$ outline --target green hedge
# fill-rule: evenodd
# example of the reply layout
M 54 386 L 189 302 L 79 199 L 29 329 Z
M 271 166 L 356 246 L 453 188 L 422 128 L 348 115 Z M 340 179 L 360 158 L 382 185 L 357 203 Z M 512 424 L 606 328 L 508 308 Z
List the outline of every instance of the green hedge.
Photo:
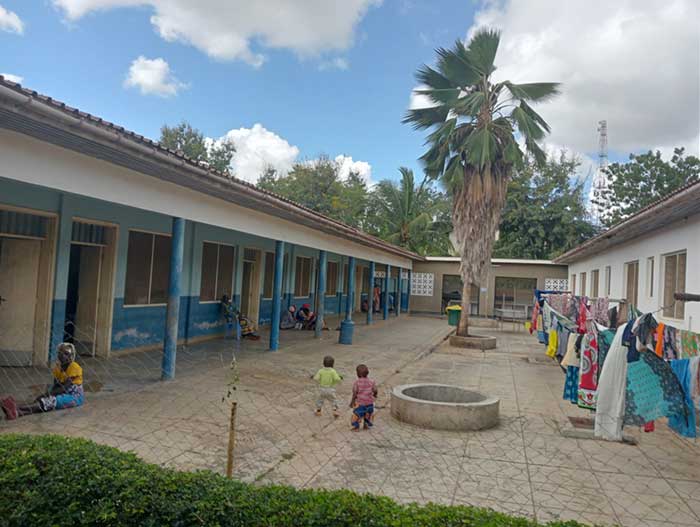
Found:
M 134 455 L 88 441 L 57 436 L 33 436 L 9 434 L 0 436 L 0 526 L 220 526 L 391 526 L 402 527 L 429 526 L 532 527 L 533 522 L 484 509 L 461 506 L 424 505 L 399 505 L 389 498 L 344 491 L 300 490 L 284 486 L 255 486 L 231 480 L 207 471 L 191 473 L 166 469 L 143 462 Z M 577 526 L 576 522 L 560 522 L 550 525 Z

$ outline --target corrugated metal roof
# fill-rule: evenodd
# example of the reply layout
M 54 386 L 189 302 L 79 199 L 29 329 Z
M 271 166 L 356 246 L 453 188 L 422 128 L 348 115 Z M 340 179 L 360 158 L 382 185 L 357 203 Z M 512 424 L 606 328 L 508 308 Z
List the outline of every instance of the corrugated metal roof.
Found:
M 673 224 L 700 213 L 700 180 L 683 186 L 650 204 L 631 216 L 577 247 L 555 258 L 554 262 L 569 264 L 602 252 L 609 248 L 619 245 L 651 232 Z
M 0 126 L 45 140 L 146 174 L 164 178 L 173 176 L 161 174 L 156 165 L 162 161 L 156 158 L 155 154 L 165 155 L 191 176 L 187 186 L 201 192 L 207 193 L 193 171 L 198 170 L 219 178 L 220 183 L 230 182 L 245 193 L 235 203 L 254 209 L 262 199 L 272 208 L 278 208 L 281 212 L 276 216 L 286 218 L 295 217 L 295 210 L 300 218 L 313 216 L 317 222 L 316 227 L 335 236 L 342 235 L 358 243 L 380 249 L 413 260 L 423 260 L 422 256 L 384 241 L 339 221 L 324 215 L 277 194 L 261 189 L 250 183 L 213 169 L 205 163 L 198 162 L 181 153 L 167 148 L 157 142 L 105 120 L 10 81 L 0 75 L 0 86 L 26 98 L 26 105 L 30 105 L 31 110 L 41 110 L 34 103 L 38 103 L 53 112 L 59 112 L 69 118 L 77 119 L 79 123 L 97 127 L 117 136 L 117 140 L 107 147 L 98 141 L 91 142 L 78 133 L 68 134 L 64 131 L 33 120 L 23 109 L 23 105 L 16 105 L 10 110 L 0 111 Z M 125 159 L 122 150 L 128 142 L 137 143 L 151 149 L 153 156 L 147 160 L 136 158 Z M 87 127 L 81 126 L 79 132 L 88 132 Z M 288 205 L 280 210 L 281 204 Z

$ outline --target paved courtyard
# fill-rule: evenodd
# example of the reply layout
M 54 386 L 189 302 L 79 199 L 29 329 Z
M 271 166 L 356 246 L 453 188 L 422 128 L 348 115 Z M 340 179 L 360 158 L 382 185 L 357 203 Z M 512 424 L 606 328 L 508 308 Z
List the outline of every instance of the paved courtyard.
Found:
M 369 327 L 357 324 L 354 346 L 339 346 L 336 331 L 326 332 L 320 341 L 305 332 L 282 333 L 283 349 L 276 353 L 264 352 L 265 342 L 245 342 L 236 352 L 240 380 L 234 395 L 238 402 L 235 477 L 257 483 L 285 483 L 300 487 L 346 488 L 387 495 L 402 501 L 477 505 L 545 521 L 574 518 L 589 523 L 637 526 L 700 525 L 700 444 L 677 437 L 659 423 L 654 434 L 629 431 L 638 441 L 637 446 L 568 437 L 572 427 L 569 417 L 591 417 L 561 398 L 564 378 L 559 367 L 545 359 L 543 347 L 523 331 L 476 330 L 499 336 L 499 349 L 485 353 L 453 349 L 443 341 L 448 329 L 445 320 L 405 316 Z M 86 379 L 93 389 L 84 408 L 28 417 L 14 422 L 0 421 L 0 432 L 56 433 L 84 437 L 136 453 L 148 461 L 181 469 L 208 468 L 222 473 L 225 467 L 230 402 L 224 399 L 234 344 L 230 341 L 214 341 L 178 351 L 178 380 L 166 383 L 157 382 L 160 356 L 157 352 L 126 355 L 105 361 L 85 359 Z M 390 387 L 411 382 L 437 382 L 457 384 L 501 397 L 500 426 L 487 431 L 467 433 L 428 431 L 397 422 L 388 413 Z M 380 385 L 379 409 L 374 430 L 351 433 L 348 403 L 355 365 L 365 362 Z M 310 378 L 327 353 L 336 356 L 336 368 L 346 377 L 339 389 L 343 416 L 336 420 L 326 411 L 322 417 L 313 416 L 314 386 Z M 0 371 L 3 388 L 30 391 L 40 372 Z

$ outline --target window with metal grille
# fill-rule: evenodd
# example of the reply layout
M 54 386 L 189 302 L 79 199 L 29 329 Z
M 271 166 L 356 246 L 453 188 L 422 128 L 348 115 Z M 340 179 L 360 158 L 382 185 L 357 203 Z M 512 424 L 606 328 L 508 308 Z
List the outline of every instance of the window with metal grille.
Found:
M 224 295 L 232 299 L 233 290 L 235 263 L 235 248 L 231 246 L 209 242 L 204 242 L 202 254 L 202 273 L 200 287 L 200 302 L 215 301 L 220 301 Z
M 611 267 L 606 265 L 605 270 L 605 293 L 609 298 L 611 291 Z
M 648 297 L 653 298 L 654 294 L 654 267 L 655 261 L 654 257 L 647 257 L 647 293 Z
M 586 273 L 584 272 L 580 274 L 580 294 L 583 296 L 587 295 L 586 294 Z
M 686 251 L 675 253 L 664 256 L 664 308 L 663 313 L 664 317 L 679 319 L 684 319 L 684 303 L 679 301 L 674 301 L 674 293 L 684 293 L 686 281 Z
M 294 296 L 296 297 L 303 298 L 308 297 L 310 293 L 311 271 L 311 258 L 297 256 L 295 264 L 295 279 Z
M 639 263 L 638 261 L 634 261 L 625 263 L 625 269 L 626 285 L 625 292 L 627 303 L 637 309 L 638 303 L 638 285 Z
M 265 255 L 264 278 L 263 283 L 263 299 L 271 299 L 273 292 L 274 270 L 275 253 L 271 252 L 266 252 Z
M 591 273 L 591 289 L 590 296 L 595 298 L 598 297 L 599 289 L 599 270 L 592 270 Z
M 335 296 L 336 294 L 338 282 L 338 262 L 327 261 L 327 278 L 325 296 Z
M 169 279 L 171 243 L 170 236 L 136 231 L 130 231 L 129 235 L 124 305 L 137 305 L 164 304 L 167 300 L 167 294 Z

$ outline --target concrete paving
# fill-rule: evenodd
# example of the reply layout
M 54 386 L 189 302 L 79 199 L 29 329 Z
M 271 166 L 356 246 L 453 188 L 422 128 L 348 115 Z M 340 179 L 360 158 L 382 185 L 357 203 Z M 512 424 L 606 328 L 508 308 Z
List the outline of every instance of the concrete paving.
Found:
M 246 343 L 236 352 L 239 378 L 233 395 L 238 402 L 235 477 L 260 484 L 282 483 L 309 488 L 344 488 L 387 495 L 401 501 L 476 505 L 546 521 L 572 518 L 592 524 L 642 526 L 700 525 L 700 444 L 677 437 L 661 423 L 651 435 L 628 430 L 639 441 L 636 446 L 567 437 L 573 429 L 569 417 L 591 417 L 561 398 L 564 377 L 560 369 L 544 356 L 544 348 L 525 332 L 479 329 L 498 336 L 499 349 L 483 352 L 453 348 L 443 341 L 448 331 L 445 320 L 404 316 L 369 327 L 357 324 L 355 346 L 337 345 L 337 331 L 328 331 L 317 341 L 308 333 L 283 334 L 283 348 L 277 353 L 264 352 L 264 342 Z M 176 381 L 158 382 L 159 353 L 134 354 L 111 360 L 92 371 L 101 386 L 99 393 L 90 393 L 83 408 L 27 417 L 14 422 L 0 421 L 0 432 L 58 433 L 88 438 L 134 452 L 149 461 L 181 469 L 206 468 L 222 472 L 225 466 L 230 403 L 225 390 L 232 377 L 229 366 L 234 349 L 230 341 L 212 341 L 180 351 Z M 395 421 L 388 410 L 392 386 L 420 382 L 455 384 L 501 398 L 499 426 L 480 432 L 453 432 L 426 430 Z M 350 431 L 348 402 L 356 364 L 364 361 L 381 387 L 375 429 L 358 433 Z M 336 367 L 346 378 L 338 389 L 342 415 L 334 420 L 328 407 L 320 418 L 313 415 L 315 388 L 310 378 L 327 353 L 336 357 Z

